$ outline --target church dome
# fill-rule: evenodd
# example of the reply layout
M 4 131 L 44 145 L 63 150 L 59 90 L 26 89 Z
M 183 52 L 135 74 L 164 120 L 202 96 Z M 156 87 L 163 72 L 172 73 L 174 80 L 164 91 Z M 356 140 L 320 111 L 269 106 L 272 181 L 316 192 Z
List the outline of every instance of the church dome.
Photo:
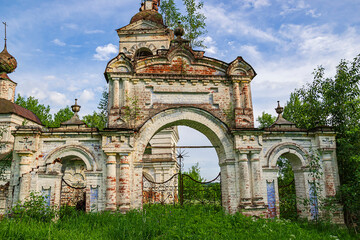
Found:
M 133 16 L 130 22 L 130 24 L 136 22 L 140 20 L 146 20 L 150 21 L 163 25 L 163 18 L 161 14 L 156 11 L 152 10 L 143 10 L 145 11 L 140 11 L 140 12 Z
M 15 58 L 11 55 L 8 52 L 6 47 L 6 45 L 4 49 L 0 54 L 0 73 L 4 72 L 7 73 L 11 73 L 15 70 L 17 66 L 17 62 Z

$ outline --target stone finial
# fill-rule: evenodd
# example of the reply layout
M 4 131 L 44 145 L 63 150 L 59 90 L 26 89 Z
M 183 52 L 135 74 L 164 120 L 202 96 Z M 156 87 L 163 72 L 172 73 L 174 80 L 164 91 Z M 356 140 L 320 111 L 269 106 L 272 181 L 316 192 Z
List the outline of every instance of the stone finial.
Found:
M 75 99 L 75 104 L 71 106 L 73 112 L 76 114 L 80 111 L 81 106 L 77 104 L 77 100 L 79 99 Z
M 185 33 L 185 32 L 182 26 L 181 27 L 181 23 L 179 20 L 178 25 L 179 26 L 174 29 L 174 34 L 178 39 L 182 38 L 182 37 Z
M 278 107 L 276 108 L 275 109 L 278 115 L 281 115 L 283 113 L 284 109 L 284 108 L 280 106 L 280 101 L 276 101 L 278 102 Z
M 77 104 L 77 100 L 79 99 L 75 99 L 75 104 L 71 106 L 72 110 L 74 113 L 73 117 L 69 120 L 65 122 L 61 123 L 61 125 L 73 125 L 86 126 L 86 124 L 82 121 L 80 119 L 78 115 L 78 113 L 80 110 L 81 106 Z

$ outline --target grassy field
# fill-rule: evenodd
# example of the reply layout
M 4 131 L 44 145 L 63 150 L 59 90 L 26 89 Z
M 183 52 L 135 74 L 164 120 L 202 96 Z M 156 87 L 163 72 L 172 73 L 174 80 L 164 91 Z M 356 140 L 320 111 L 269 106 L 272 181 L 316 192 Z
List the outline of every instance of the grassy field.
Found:
M 227 215 L 222 211 L 213 207 L 193 206 L 186 206 L 182 208 L 173 206 L 146 206 L 143 211 L 132 211 L 125 215 L 118 213 L 95 213 L 87 214 L 71 212 L 61 218 L 56 222 L 45 222 L 24 217 L 17 219 L 3 219 L 0 223 L 0 239 L 122 239 L 234 239 L 264 239 L 269 240 L 274 239 L 278 240 L 283 239 L 312 239 L 310 240 L 360 239 L 353 235 L 350 235 L 346 229 L 342 229 L 333 225 L 319 224 L 315 224 L 304 222 L 292 222 L 284 220 L 272 220 L 256 219 L 245 217 L 240 214 L 232 215 Z

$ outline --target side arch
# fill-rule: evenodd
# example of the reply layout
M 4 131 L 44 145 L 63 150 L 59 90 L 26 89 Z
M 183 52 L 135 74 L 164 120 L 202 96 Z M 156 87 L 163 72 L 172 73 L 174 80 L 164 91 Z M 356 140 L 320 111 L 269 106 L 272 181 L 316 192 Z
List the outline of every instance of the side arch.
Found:
M 295 143 L 289 142 L 285 142 L 274 146 L 269 149 L 265 155 L 267 166 L 272 167 L 276 167 L 278 158 L 283 155 L 284 155 L 288 154 L 290 159 L 289 158 L 290 162 L 292 158 L 291 156 L 296 156 L 296 159 L 300 160 L 300 162 L 295 160 L 291 163 L 295 166 L 293 167 L 299 168 L 304 167 L 308 165 L 308 158 L 309 154 L 307 150 L 303 147 Z
M 227 126 L 216 117 L 206 111 L 196 108 L 182 107 L 180 108 L 174 108 L 165 110 L 157 114 L 148 120 L 140 129 L 136 138 L 136 150 L 135 154 L 137 159 L 141 160 L 144 151 L 148 143 L 155 134 L 164 129 L 173 126 L 184 125 L 192 128 L 204 134 L 209 139 L 213 146 L 217 146 L 216 151 L 221 162 L 227 159 L 234 159 L 234 150 L 233 139 L 228 130 Z
M 75 156 L 84 161 L 87 171 L 96 171 L 98 168 L 95 158 L 95 156 L 87 149 L 81 146 L 75 145 L 69 145 L 67 146 L 59 147 L 54 150 L 46 157 L 45 162 L 47 165 L 52 163 L 57 159 L 71 156 Z

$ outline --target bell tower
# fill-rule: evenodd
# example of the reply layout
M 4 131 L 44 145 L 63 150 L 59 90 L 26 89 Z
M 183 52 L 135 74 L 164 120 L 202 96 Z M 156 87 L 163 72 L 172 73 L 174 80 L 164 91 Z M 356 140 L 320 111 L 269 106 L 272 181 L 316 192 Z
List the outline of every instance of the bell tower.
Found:
M 151 56 L 156 55 L 158 50 L 165 49 L 169 49 L 171 40 L 173 39 L 173 31 L 168 28 L 164 24 L 163 17 L 158 11 L 160 4 L 160 0 L 146 0 L 142 2 L 138 13 L 131 18 L 130 24 L 117 30 L 119 38 L 119 53 L 124 53 L 127 57 L 131 59 Z

